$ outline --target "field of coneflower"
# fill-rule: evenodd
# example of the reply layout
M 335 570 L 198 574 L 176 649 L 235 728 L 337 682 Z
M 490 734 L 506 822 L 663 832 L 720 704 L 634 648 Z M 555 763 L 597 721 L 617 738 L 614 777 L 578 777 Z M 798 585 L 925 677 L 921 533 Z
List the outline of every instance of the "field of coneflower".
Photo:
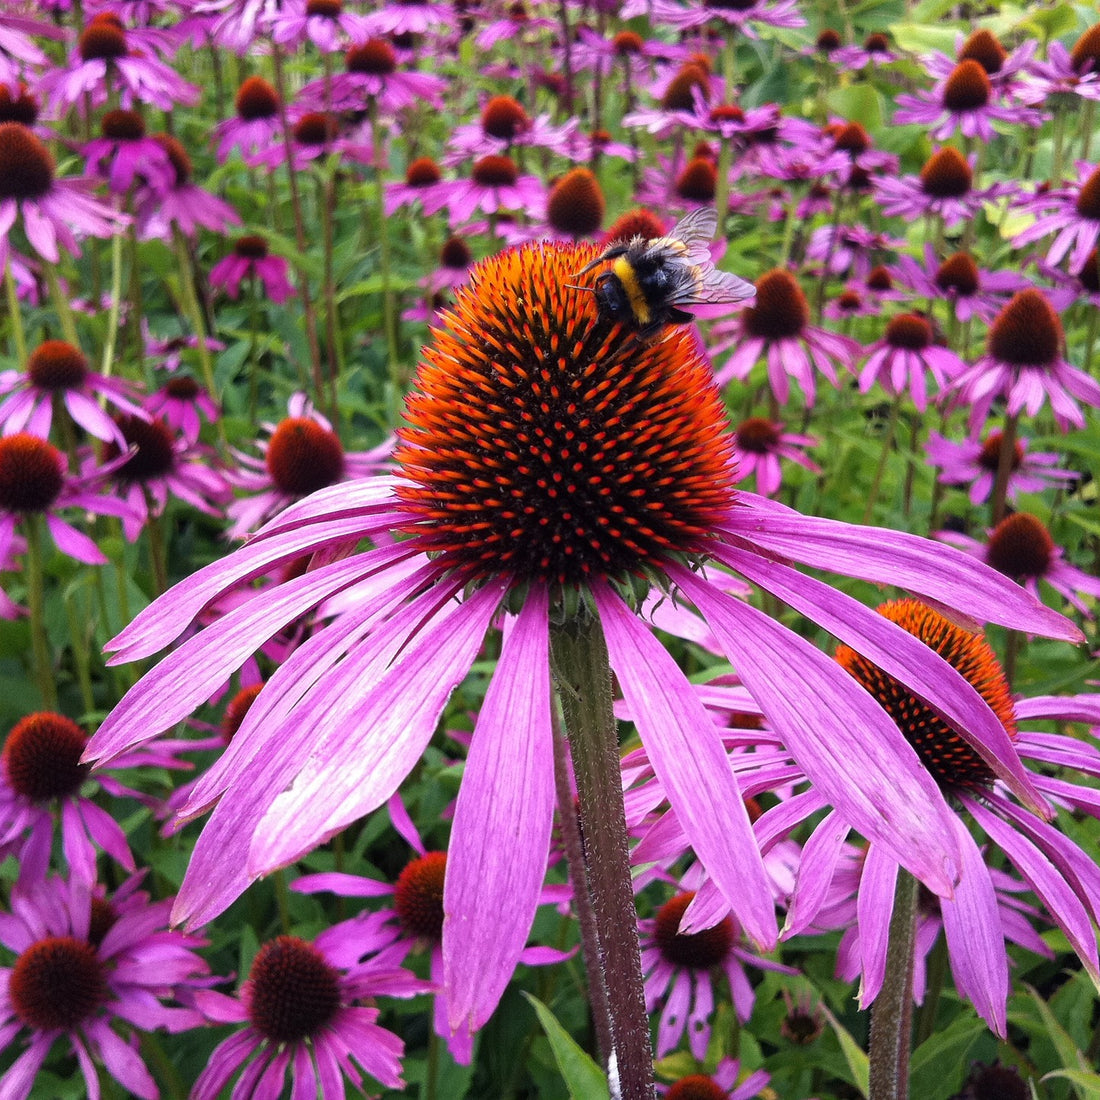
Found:
M 668 1100 L 1099 1100 L 1100 640 L 1100 25 L 1089 2 L 900 0 L 7 0 L 0 16 L 0 1100 L 146 1097 Z

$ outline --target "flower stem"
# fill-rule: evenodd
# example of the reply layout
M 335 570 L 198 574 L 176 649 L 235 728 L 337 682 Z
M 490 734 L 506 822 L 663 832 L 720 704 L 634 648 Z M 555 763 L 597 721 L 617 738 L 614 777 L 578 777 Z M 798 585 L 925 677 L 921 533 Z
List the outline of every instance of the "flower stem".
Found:
M 592 1007 L 592 1019 L 601 1063 L 606 1064 L 612 1048 L 611 1031 L 611 1017 L 607 991 L 599 961 L 599 951 L 595 917 L 584 859 L 584 850 L 570 778 L 571 773 L 559 714 L 556 707 L 552 712 L 555 777 L 560 832 L 571 881 L 574 885 L 574 902 L 581 934 L 582 951 L 589 980 L 588 996 Z
M 641 968 L 635 904 L 630 869 L 619 754 L 608 653 L 598 618 L 582 612 L 562 626 L 551 629 L 551 652 L 556 684 L 572 752 L 579 797 L 580 823 L 602 967 L 611 1012 L 612 1076 L 616 1077 L 621 1100 L 652 1100 L 654 1093 L 652 1055 Z
M 895 397 L 891 408 L 889 421 L 884 432 L 879 460 L 868 496 L 861 523 L 867 524 L 871 518 L 881 487 L 888 459 L 893 446 L 900 411 L 901 395 Z
M 1010 415 L 1006 419 L 1002 432 L 998 462 L 991 498 L 991 522 L 994 527 L 1004 518 L 1008 484 L 1015 458 L 1018 420 L 1018 415 Z
M 80 347 L 74 318 L 70 304 L 62 290 L 55 265 L 43 260 L 41 265 L 46 277 L 52 299 L 64 339 L 74 347 Z
M 120 314 L 122 273 L 122 231 L 114 233 L 111 242 L 111 274 L 110 297 L 107 332 L 104 340 L 101 364 L 101 374 L 105 377 L 110 377 L 113 369 Z
M 84 716 L 89 716 L 95 712 L 95 698 L 90 669 L 91 627 L 90 617 L 80 617 L 71 595 L 66 595 L 64 603 L 70 634 L 72 651 L 80 689 Z
M 383 320 L 389 373 L 394 385 L 399 392 L 404 389 L 404 379 L 398 355 L 396 320 L 396 304 L 391 275 L 392 264 L 385 208 L 384 174 L 382 169 L 383 147 L 382 135 L 379 123 L 377 100 L 373 97 L 369 97 L 369 113 L 372 149 L 371 156 L 375 177 L 375 197 L 383 297 Z
M 4 277 L 7 310 L 9 318 L 12 344 L 17 369 L 25 369 L 27 360 L 26 340 L 24 331 L 21 311 L 18 299 L 18 292 L 11 264 L 10 250 L 5 254 Z
M 885 974 L 882 988 L 875 1000 L 872 1012 L 870 1048 L 870 1081 L 869 1100 L 907 1100 L 909 1093 L 909 1066 L 911 1031 L 913 968 L 918 887 L 916 879 L 904 869 L 899 868 L 893 911 L 890 922 Z
M 29 620 L 32 642 L 32 650 L 35 672 L 44 706 L 48 710 L 57 710 L 57 695 L 44 618 L 45 603 L 41 521 L 39 515 L 27 515 L 27 577 Z

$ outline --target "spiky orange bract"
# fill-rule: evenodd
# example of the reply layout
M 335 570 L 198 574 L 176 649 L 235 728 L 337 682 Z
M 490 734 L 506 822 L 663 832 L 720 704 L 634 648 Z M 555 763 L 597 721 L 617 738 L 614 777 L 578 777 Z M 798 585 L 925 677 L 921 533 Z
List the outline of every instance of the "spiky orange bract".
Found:
M 413 530 L 424 549 L 471 582 L 510 574 L 518 585 L 537 579 L 572 587 L 598 575 L 616 581 L 659 569 L 670 555 L 702 553 L 712 524 L 731 504 L 732 437 L 711 369 L 688 329 L 668 326 L 648 341 L 600 315 L 595 294 L 569 285 L 587 279 L 576 274 L 599 254 L 595 246 L 542 242 L 503 253 L 479 264 L 424 353 L 396 457 L 408 482 L 397 491 L 421 520 Z
M 916 751 L 921 761 L 944 790 L 980 791 L 992 784 L 994 774 L 975 750 L 922 700 L 917 698 L 904 685 L 846 645 L 839 646 L 835 655 L 840 664 L 878 700 Z M 976 689 L 1012 737 L 1016 731 L 1015 714 L 1009 684 L 994 652 L 981 633 L 969 633 L 917 599 L 903 599 L 880 604 L 878 612 L 926 644 L 952 666 Z

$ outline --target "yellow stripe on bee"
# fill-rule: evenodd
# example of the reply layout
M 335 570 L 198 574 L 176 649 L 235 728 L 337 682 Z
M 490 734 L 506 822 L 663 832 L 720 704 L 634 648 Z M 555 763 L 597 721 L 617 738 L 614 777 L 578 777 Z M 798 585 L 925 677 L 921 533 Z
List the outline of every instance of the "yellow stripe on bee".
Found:
M 631 265 L 625 258 L 621 257 L 613 262 L 612 268 L 613 272 L 619 279 L 627 295 L 635 320 L 640 327 L 650 323 L 650 310 L 641 286 Z

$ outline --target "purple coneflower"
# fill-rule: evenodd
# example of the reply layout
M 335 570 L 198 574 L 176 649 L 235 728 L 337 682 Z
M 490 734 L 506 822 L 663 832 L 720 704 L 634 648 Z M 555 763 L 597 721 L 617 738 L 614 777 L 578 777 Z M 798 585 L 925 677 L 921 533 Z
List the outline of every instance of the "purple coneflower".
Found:
M 3 371 L 0 375 L 0 421 L 5 435 L 25 431 L 45 439 L 51 428 L 55 399 L 60 399 L 72 420 L 97 439 L 123 441 L 117 426 L 99 402 L 106 403 L 125 413 L 142 415 L 141 405 L 135 403 L 136 392 L 122 380 L 106 378 L 90 370 L 87 359 L 79 349 L 61 340 L 47 340 L 30 353 L 24 371 Z
M 663 1005 L 658 1025 L 656 1052 L 660 1059 L 676 1048 L 687 1030 L 689 1048 L 698 1061 L 704 1061 L 711 1037 L 716 978 L 725 975 L 733 1007 L 739 1021 L 745 1024 L 751 1015 L 756 995 L 745 969 L 746 964 L 761 969 L 793 973 L 790 968 L 757 955 L 742 945 L 742 934 L 735 920 L 729 916 L 699 932 L 680 931 L 681 919 L 696 895 L 693 890 L 681 891 L 659 907 L 653 917 L 638 921 L 647 1010 L 651 1014 Z
M 384 208 L 387 216 L 404 206 L 419 202 L 424 214 L 430 215 L 445 207 L 453 184 L 443 180 L 439 165 L 430 157 L 418 157 L 408 163 L 403 183 L 389 182 L 385 184 Z
M 1066 561 L 1064 548 L 1056 545 L 1046 525 L 1035 515 L 1025 512 L 1018 512 L 1005 517 L 989 534 L 985 545 L 961 533 L 946 531 L 937 532 L 937 537 L 980 558 L 993 568 L 1024 585 L 1027 590 L 1039 597 L 1039 580 L 1044 581 L 1086 617 L 1093 618 L 1095 613 L 1083 597 L 1100 598 L 1100 578 L 1084 572 Z
M 999 465 L 1003 433 L 998 430 L 989 432 L 984 440 L 975 439 L 956 442 L 947 439 L 935 432 L 930 433 L 926 450 L 928 464 L 940 468 L 939 481 L 952 485 L 970 485 L 970 502 L 976 505 L 987 500 L 991 494 Z M 1077 472 L 1058 468 L 1062 456 L 1052 452 L 1028 452 L 1028 439 L 1017 436 L 1006 488 L 1009 498 L 1014 499 L 1019 492 L 1036 493 L 1053 486 L 1064 486 L 1080 476 Z
M 907 389 L 917 412 L 925 412 L 928 399 L 928 374 L 932 377 L 938 391 L 942 391 L 955 376 L 965 369 L 966 364 L 948 348 L 936 343 L 932 325 L 925 317 L 915 313 L 903 313 L 893 317 L 888 321 L 882 338 L 866 348 L 868 359 L 858 374 L 860 392 L 867 393 L 877 382 L 890 396 L 898 397 Z
M 822 226 L 812 230 L 806 249 L 806 258 L 826 266 L 830 274 L 840 276 L 850 273 L 854 278 L 867 279 L 876 265 L 876 255 L 886 251 L 895 252 L 904 245 L 903 241 L 859 224 Z
M 33 39 L 38 36 L 57 38 L 64 36 L 62 29 L 21 14 L 6 12 L 0 14 L 0 85 L 17 87 L 27 69 L 37 70 L 48 64 L 48 59 Z
M 156 391 L 145 400 L 144 409 L 151 417 L 160 419 L 173 431 L 178 432 L 190 443 L 194 443 L 200 438 L 202 418 L 211 424 L 217 419 L 219 412 L 216 402 L 189 373 L 182 372 L 173 375 Z
M 64 1039 L 80 1067 L 90 1097 L 101 1094 L 96 1062 L 130 1095 L 153 1100 L 160 1094 L 138 1051 L 138 1032 L 161 1028 L 174 1033 L 202 1026 L 202 1015 L 188 1008 L 162 1004 L 205 983 L 206 963 L 192 950 L 206 941 L 166 928 L 172 898 L 150 902 L 147 893 L 135 891 L 140 876 L 129 879 L 110 899 L 90 888 L 89 884 L 52 878 L 12 890 L 11 913 L 0 916 L 0 942 L 18 955 L 12 967 L 0 969 L 0 1046 L 9 1051 L 21 1036 L 30 1036 L 26 1048 L 0 1079 L 0 1089 L 7 1100 L 24 1100 L 32 1094 L 35 1078 L 57 1040 Z
M 740 33 L 751 39 L 756 39 L 758 35 L 752 24 L 786 28 L 798 28 L 806 25 L 806 21 L 800 12 L 797 0 L 694 0 L 686 7 L 663 0 L 653 0 L 652 17 L 656 24 L 683 30 L 712 23 L 729 33 Z
M 519 102 L 510 96 L 498 95 L 487 100 L 483 105 L 478 122 L 456 126 L 449 137 L 443 163 L 449 166 L 457 166 L 469 158 L 504 157 L 520 146 L 540 148 L 565 155 L 577 124 L 574 122 L 564 126 L 551 125 L 549 114 L 531 118 Z
M 743 420 L 735 429 L 735 452 L 739 481 L 755 473 L 757 492 L 765 496 L 772 496 L 780 487 L 782 475 L 780 459 L 784 458 L 794 462 L 815 473 L 819 473 L 821 468 L 802 453 L 802 448 L 818 445 L 818 441 L 810 436 L 784 432 L 782 424 L 757 417 Z
M 285 164 L 293 171 L 302 172 L 313 162 L 337 153 L 343 159 L 367 165 L 373 165 L 376 151 L 370 142 L 361 140 L 345 130 L 340 116 L 333 111 L 307 109 L 306 105 L 298 102 L 290 112 L 291 138 L 289 154 L 285 143 L 280 141 L 270 146 L 265 153 L 257 154 L 256 161 L 271 168 Z
M 807 405 L 812 405 L 816 395 L 815 367 L 833 384 L 837 384 L 836 364 L 851 370 L 861 349 L 855 340 L 809 325 L 809 303 L 793 275 L 782 269 L 774 269 L 755 280 L 756 299 L 744 307 L 736 320 L 716 324 L 711 334 L 710 353 L 716 357 L 733 346 L 733 353 L 716 373 L 716 383 L 722 387 L 733 378 L 744 380 L 761 357 L 766 357 L 771 391 L 779 405 L 786 405 L 790 395 L 790 379 L 794 378 L 802 389 Z
M 59 509 L 74 508 L 102 515 L 114 515 L 128 522 L 134 518 L 133 508 L 127 503 L 103 492 L 103 483 L 111 468 L 89 470 L 79 476 L 69 476 L 66 458 L 45 440 L 27 431 L 0 437 L 0 561 L 7 561 L 17 525 L 37 522 L 42 517 L 58 549 L 68 556 L 88 564 L 105 565 L 107 560 L 94 541 L 61 518 Z
M 344 1097 L 344 1078 L 361 1091 L 364 1084 L 360 1070 L 388 1088 L 403 1089 L 400 1060 L 405 1048 L 402 1039 L 377 1023 L 380 1008 L 357 1003 L 381 996 L 409 998 L 431 988 L 400 967 L 400 951 L 384 948 L 364 961 L 358 961 L 377 946 L 363 938 L 362 922 L 345 922 L 329 928 L 310 943 L 296 936 L 282 935 L 264 944 L 253 958 L 248 977 L 236 998 L 208 990 L 197 991 L 193 1001 L 212 1023 L 246 1025 L 215 1049 L 191 1091 L 191 1100 L 215 1100 L 236 1072 L 245 1066 L 234 1091 L 257 1100 L 276 1100 L 284 1094 L 287 1070 L 291 1071 L 293 1095 Z
M 365 15 L 367 29 L 370 34 L 391 36 L 406 35 L 426 36 L 436 38 L 447 34 L 454 29 L 458 22 L 458 12 L 450 5 L 442 5 L 424 0 L 391 0 Z
M 239 224 L 241 219 L 232 206 L 192 182 L 193 171 L 191 159 L 181 142 L 169 134 L 158 134 L 153 137 L 163 148 L 173 169 L 168 186 L 160 191 L 152 186 L 143 187 L 136 196 L 135 207 L 139 236 L 143 239 L 170 239 L 175 228 L 188 237 L 195 235 L 199 227 L 224 234 L 229 226 Z
M 289 263 L 283 258 L 269 254 L 267 241 L 262 235 L 250 234 L 238 238 L 234 243 L 233 252 L 225 257 L 211 268 L 209 276 L 211 286 L 222 288 L 234 300 L 238 299 L 241 282 L 247 279 L 262 288 L 268 299 L 277 304 L 285 302 L 295 292 L 288 279 Z
M 219 162 L 224 163 L 233 149 L 238 148 L 246 164 L 255 165 L 262 162 L 263 157 L 281 138 L 282 126 L 279 96 L 274 87 L 264 78 L 254 75 L 243 81 L 237 92 L 235 100 L 236 115 L 215 125 L 214 132 Z
M 1043 210 L 1032 224 L 1016 235 L 1012 241 L 1014 247 L 1019 248 L 1053 234 L 1055 235 L 1046 254 L 1046 262 L 1054 266 L 1067 256 L 1069 269 L 1075 273 L 1081 270 L 1100 237 L 1100 166 L 1094 167 L 1082 162 L 1077 165 L 1081 181 L 1075 186 L 1048 189 L 1029 204 Z
M 0 123 L 0 240 L 7 237 L 18 219 L 32 248 L 47 261 L 57 263 L 59 259 L 59 245 L 72 255 L 80 254 L 76 234 L 109 237 L 127 223 L 125 216 L 111 209 L 89 194 L 83 180 L 60 180 L 55 177 L 55 160 L 33 132 L 18 122 Z
M 660 1083 L 656 1085 L 657 1094 L 668 1100 L 750 1100 L 763 1092 L 770 1080 L 770 1075 L 765 1070 L 758 1070 L 749 1074 L 739 1083 L 741 1075 L 741 1066 L 738 1060 L 724 1056 L 710 1074 L 692 1074 L 682 1077 L 668 1085 Z
M 309 40 L 321 53 L 331 53 L 346 49 L 349 45 L 364 41 L 369 35 L 365 16 L 345 9 L 342 0 L 285 0 L 270 20 L 269 31 L 274 42 L 281 45 L 298 46 Z
M 955 252 L 939 263 L 931 244 L 925 244 L 923 266 L 910 256 L 900 255 L 893 269 L 897 280 L 911 292 L 912 297 L 947 301 L 959 322 L 966 322 L 976 317 L 988 324 L 1004 304 L 1007 297 L 1029 285 L 1027 279 L 1015 271 L 990 272 L 979 268 L 973 255 L 964 251 Z
M 314 567 L 187 639 L 131 690 L 96 734 L 89 755 L 104 760 L 186 718 L 265 638 L 354 584 L 357 598 L 300 646 L 268 680 L 227 750 L 200 781 L 183 815 L 215 808 L 195 847 L 175 915 L 199 923 L 224 909 L 257 876 L 289 863 L 390 798 L 428 745 L 454 687 L 465 678 L 502 610 L 510 616 L 471 742 L 451 832 L 444 891 L 443 959 L 451 1026 L 480 1027 L 493 1011 L 526 942 L 544 881 L 554 808 L 549 649 L 563 615 L 579 630 L 598 630 L 650 758 L 686 835 L 747 935 L 759 945 L 775 942 L 773 894 L 718 732 L 680 669 L 623 596 L 646 577 L 696 605 L 745 683 L 802 763 L 866 836 L 879 840 L 936 892 L 949 894 L 955 875 L 950 812 L 884 710 L 808 641 L 684 565 L 714 559 L 764 587 L 898 674 L 965 730 L 985 730 L 995 719 L 944 662 L 861 604 L 787 564 L 800 563 L 913 589 L 944 605 L 1031 632 L 1077 640 L 1077 628 L 1005 578 L 961 553 L 907 534 L 810 518 L 731 486 L 731 437 L 720 392 L 694 332 L 671 325 L 650 341 L 601 317 L 593 296 L 572 286 L 575 272 L 599 254 L 598 246 L 549 243 L 502 252 L 479 265 L 424 353 L 395 456 L 396 473 L 332 486 L 291 506 L 223 561 L 213 563 L 152 604 L 112 643 L 118 660 L 131 660 L 168 646 L 220 592 L 283 563 L 314 553 Z M 346 557 L 350 546 L 374 538 L 378 545 Z M 861 759 L 859 784 L 851 782 L 852 758 Z M 248 855 L 226 861 L 228 845 Z M 489 840 L 508 836 L 506 852 Z
M 964 138 L 990 142 L 994 136 L 992 122 L 997 121 L 1016 126 L 1039 127 L 1045 118 L 1041 112 L 1019 104 L 999 104 L 995 102 L 993 86 L 986 70 L 978 60 L 967 58 L 958 63 L 951 72 L 929 91 L 911 95 L 902 94 L 897 97 L 898 108 L 893 117 L 893 124 L 915 124 L 931 127 L 930 136 L 937 141 L 948 140 L 957 129 Z
M 1022 411 L 1034 417 L 1047 400 L 1050 404 L 1055 420 L 1063 432 L 1070 426 L 1083 427 L 1086 420 L 1077 402 L 1081 401 L 1094 408 L 1100 407 L 1100 383 L 1063 359 L 1064 337 L 1061 322 L 1044 293 L 1034 287 L 1016 293 L 997 316 L 988 333 L 986 354 L 954 380 L 950 388 L 958 393 L 958 403 L 970 406 L 970 429 L 975 432 L 984 422 L 995 400 L 1004 397 L 1008 415 L 1015 416 Z
M 144 183 L 156 190 L 166 190 L 174 178 L 174 168 L 163 145 L 146 135 L 144 121 L 138 112 L 129 110 L 115 110 L 104 113 L 101 122 L 101 137 L 85 144 L 83 150 L 89 173 L 106 179 L 112 194 L 125 196 L 138 181 Z
M 1000 94 L 1024 92 L 1020 77 L 1031 72 L 1039 41 L 1033 38 L 1027 38 L 1011 52 L 1007 51 L 995 34 L 987 28 L 977 28 L 965 40 L 961 31 L 956 35 L 956 53 L 954 59 L 938 51 L 924 57 L 921 62 L 935 80 L 946 80 L 961 62 L 971 60 L 977 62 L 985 72 L 994 91 Z
M 537 177 L 530 175 L 521 176 L 515 163 L 510 157 L 501 155 L 487 155 L 476 161 L 471 170 L 469 178 L 440 184 L 440 194 L 446 197 L 443 205 L 448 210 L 450 225 L 456 227 L 467 221 L 477 212 L 492 215 L 509 211 L 519 211 L 536 218 L 541 217 L 544 211 L 546 199 L 545 187 Z
M 881 32 L 871 32 L 865 39 L 862 45 L 848 45 L 830 50 L 828 57 L 830 64 L 843 71 L 858 72 L 868 67 L 879 67 L 898 61 L 901 55 L 893 49 L 888 36 Z
M 233 522 L 226 535 L 231 538 L 243 538 L 291 504 L 318 490 L 340 482 L 378 472 L 388 461 L 395 443 L 392 437 L 371 451 L 348 453 L 326 418 L 301 394 L 294 394 L 289 401 L 288 416 L 277 425 L 267 423 L 268 439 L 257 444 L 261 458 L 237 452 L 240 469 L 227 473 L 226 478 L 233 487 L 250 494 L 231 503 L 226 511 Z
M 873 180 L 875 191 L 884 214 L 914 221 L 929 214 L 939 214 L 948 230 L 963 221 L 975 218 L 986 201 L 1008 193 L 1011 189 L 1008 185 L 998 184 L 979 190 L 973 188 L 973 167 L 971 162 L 953 147 L 945 145 L 930 157 L 916 177 L 875 176 Z
M 1100 100 L 1100 24 L 1094 24 L 1082 33 L 1072 48 L 1068 50 L 1057 38 L 1048 43 L 1046 61 L 1034 61 L 1032 67 L 1032 83 L 1038 96 L 1050 99 L 1062 95 L 1076 96 L 1093 101 Z

